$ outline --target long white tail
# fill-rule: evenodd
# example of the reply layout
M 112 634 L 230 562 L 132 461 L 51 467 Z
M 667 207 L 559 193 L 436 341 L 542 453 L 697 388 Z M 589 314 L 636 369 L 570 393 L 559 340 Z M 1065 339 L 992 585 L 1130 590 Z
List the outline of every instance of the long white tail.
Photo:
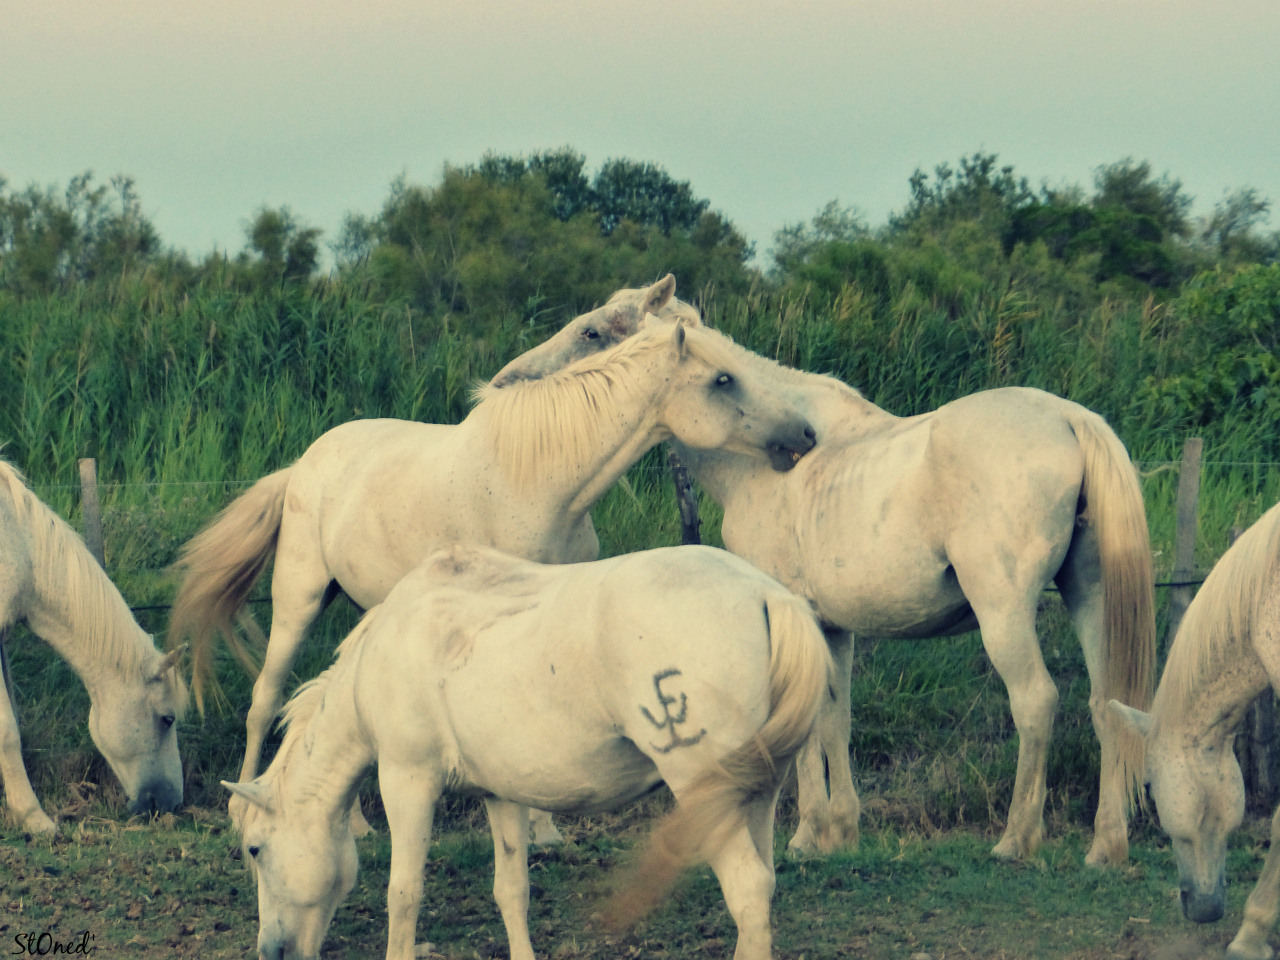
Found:
M 765 600 L 771 648 L 770 679 L 770 709 L 768 718 L 755 736 L 700 775 L 684 793 L 676 810 L 663 819 L 654 831 L 639 862 L 625 885 L 614 895 L 605 912 L 611 924 L 622 928 L 648 913 L 684 868 L 711 859 L 735 832 L 745 825 L 747 808 L 752 801 L 775 794 L 813 728 L 824 695 L 832 681 L 834 670 L 828 646 L 806 603 L 788 594 L 776 593 Z
M 205 683 L 217 686 L 211 650 L 214 635 L 220 633 L 249 675 L 256 675 L 257 661 L 235 630 L 233 622 L 275 551 L 283 513 L 285 495 L 292 468 L 287 468 L 263 478 L 231 504 L 214 521 L 185 545 L 174 567 L 185 574 L 170 617 L 167 645 L 171 650 L 189 638 L 192 658 L 192 685 L 198 707 L 203 714 Z M 251 631 L 259 640 L 261 631 Z
M 1066 416 L 1081 446 L 1085 464 L 1084 489 L 1086 516 L 1095 529 L 1099 548 L 1104 595 L 1104 624 L 1101 653 L 1106 672 L 1107 696 L 1144 711 L 1150 709 L 1154 685 L 1156 653 L 1152 554 L 1139 477 L 1121 441 L 1100 416 L 1074 404 Z M 1119 736 L 1117 773 L 1129 787 L 1145 767 L 1145 740 L 1124 731 Z

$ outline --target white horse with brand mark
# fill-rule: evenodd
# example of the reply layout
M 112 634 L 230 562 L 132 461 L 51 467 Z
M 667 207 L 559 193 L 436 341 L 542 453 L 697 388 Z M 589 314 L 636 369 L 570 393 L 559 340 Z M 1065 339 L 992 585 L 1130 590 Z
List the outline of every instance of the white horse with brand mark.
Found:
M 267 727 L 279 709 L 282 688 L 307 628 L 339 588 L 365 610 L 381 601 L 400 578 L 434 548 L 456 541 L 480 543 L 543 562 L 564 563 L 595 559 L 599 546 L 588 515 L 591 507 L 647 449 L 676 436 L 690 448 L 723 447 L 787 470 L 813 445 L 813 432 L 804 418 L 755 382 L 753 355 L 716 332 L 678 323 L 654 328 L 546 378 L 480 390 L 480 402 L 462 424 L 450 426 L 387 420 L 352 421 L 325 434 L 294 465 L 262 479 L 185 548 L 181 562 L 187 572 L 171 621 L 171 636 L 192 634 L 196 690 L 209 671 L 213 631 L 231 635 L 230 623 L 270 558 L 276 556 L 272 585 L 273 618 L 264 665 L 254 687 L 242 780 L 254 776 Z
M 1232 746 L 1249 704 L 1268 687 L 1280 689 L 1280 505 L 1273 507 L 1238 540 L 1217 563 L 1186 612 L 1173 643 L 1149 714 L 1113 701 L 1109 707 L 1145 739 L 1146 778 L 1164 830 L 1170 836 L 1178 867 L 1182 908 L 1187 918 L 1200 923 L 1220 920 L 1225 909 L 1227 835 L 1241 823 L 1245 797 L 1240 769 Z M 1274 954 L 1266 940 L 1280 912 L 1280 811 L 1272 821 L 1271 842 L 1264 869 L 1247 901 L 1244 920 L 1226 955 L 1237 960 L 1269 960 Z
M 677 800 L 677 811 L 660 825 L 631 882 L 614 900 L 614 921 L 628 921 L 648 910 L 684 866 L 705 859 L 714 869 L 739 932 L 735 960 L 764 960 L 771 956 L 770 901 L 774 889 L 773 822 L 777 794 L 796 751 L 808 736 L 830 677 L 831 659 L 808 606 L 741 559 L 709 547 L 674 547 L 575 565 L 539 565 L 486 548 L 458 546 L 435 554 L 404 578 L 340 646 L 336 665 L 299 692 L 285 710 L 289 731 L 268 770 L 254 782 L 228 784 L 246 856 L 258 879 L 259 957 L 279 960 L 316 958 L 333 913 L 354 884 L 358 862 L 348 814 L 359 783 L 375 763 L 392 839 L 387 960 L 412 958 L 434 804 L 446 790 L 484 798 L 495 843 L 495 891 L 513 960 L 534 960 L 528 927 L 528 805 L 571 814 L 615 808 L 665 781 Z
M 920 416 L 899 419 L 834 378 L 790 370 L 760 357 L 754 366 L 815 425 L 819 444 L 792 472 L 773 475 L 730 450 L 694 450 L 673 444 L 693 475 L 724 509 L 723 543 L 813 603 L 828 632 L 841 677 L 811 745 L 798 761 L 801 821 L 791 848 L 825 850 L 857 840 L 858 802 L 849 766 L 851 635 L 924 639 L 980 628 L 985 649 L 1007 687 L 1020 742 L 1016 779 L 1005 832 L 993 852 L 1005 859 L 1029 855 L 1042 839 L 1046 754 L 1058 697 L 1041 655 L 1035 626 L 1038 598 L 1050 581 L 1058 584 L 1083 648 L 1092 689 L 1090 708 L 1102 751 L 1101 795 L 1088 862 L 1095 865 L 1127 858 L 1127 777 L 1134 774 L 1138 744 L 1108 721 L 1105 705 L 1112 696 L 1141 707 L 1149 703 L 1155 654 L 1151 559 L 1141 488 L 1123 445 L 1100 417 L 1080 406 L 1037 390 L 1010 387 L 974 394 Z
M 168 812 L 181 806 L 184 782 L 174 723 L 185 707 L 186 690 L 174 666 L 180 652 L 162 654 L 135 620 L 120 594 L 77 535 L 27 488 L 17 470 L 0 460 L 0 666 L 4 667 L 0 691 L 0 774 L 11 815 L 22 828 L 34 833 L 56 829 L 34 794 L 23 763 L 11 681 L 3 647 L 13 624 L 22 620 L 72 667 L 88 690 L 91 703 L 88 721 L 90 736 L 129 795 L 129 813 Z

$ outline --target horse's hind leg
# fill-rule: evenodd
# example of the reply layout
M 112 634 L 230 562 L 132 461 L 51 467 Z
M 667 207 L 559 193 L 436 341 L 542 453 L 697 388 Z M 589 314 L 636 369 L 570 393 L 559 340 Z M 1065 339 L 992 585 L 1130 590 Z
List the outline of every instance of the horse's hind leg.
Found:
M 854 642 L 847 631 L 827 630 L 826 635 L 836 666 L 834 685 L 824 700 L 815 730 L 802 749 L 797 762 L 798 800 L 800 821 L 787 849 L 797 853 L 826 853 L 841 847 L 856 848 L 859 841 L 860 804 L 853 783 L 849 754 L 851 711 L 850 695 Z
M 509 941 L 510 960 L 535 960 L 528 929 L 529 882 L 528 873 L 529 809 L 521 805 L 497 799 L 487 799 L 486 806 L 495 849 L 494 897 L 500 910 Z
M 20 828 L 33 833 L 53 832 L 56 828 L 53 822 L 43 811 L 29 781 L 23 762 L 15 706 L 11 698 L 11 687 L 7 661 L 3 645 L 9 634 L 9 626 L 0 628 L 0 661 L 4 661 L 3 680 L 0 684 L 0 778 L 12 817 Z
M 1056 579 L 1082 648 L 1090 681 L 1090 713 L 1101 751 L 1099 803 L 1095 818 L 1095 834 L 1086 862 L 1091 867 L 1125 863 L 1128 858 L 1128 823 L 1124 773 L 1119 767 L 1119 737 L 1125 735 L 1110 715 L 1106 705 L 1113 695 L 1108 688 L 1107 669 L 1103 659 L 1104 619 L 1104 594 L 1095 538 L 1086 530 L 1077 534 L 1067 558 Z
M 985 651 L 1007 688 L 1012 716 L 1019 736 L 1018 764 L 1005 832 L 992 853 L 1003 860 L 1028 856 L 1038 848 L 1043 836 L 1043 812 L 1046 796 L 1046 758 L 1059 696 L 1042 659 L 1035 628 L 1037 589 L 1028 596 L 1018 596 L 1019 589 L 1006 583 L 998 597 L 987 596 L 992 585 L 967 583 L 957 566 L 957 574 L 979 622 Z
M 240 776 L 241 782 L 251 781 L 256 776 L 265 737 L 283 702 L 283 690 L 307 630 L 321 612 L 331 578 L 322 558 L 319 544 L 314 537 L 296 534 L 291 530 L 287 513 L 281 531 L 272 583 L 272 623 L 262 669 L 254 684 L 251 705 L 246 718 L 246 751 Z
M 759 832 L 762 821 L 759 811 L 747 810 L 747 821 L 730 838 L 712 859 L 710 864 L 718 879 L 724 894 L 725 903 L 738 928 L 738 941 L 733 960 L 771 960 L 770 903 L 775 885 L 771 852 L 767 863 L 753 834 Z M 774 802 L 772 796 L 767 800 L 756 800 L 755 804 Z M 753 830 L 747 825 L 754 822 L 757 830 Z

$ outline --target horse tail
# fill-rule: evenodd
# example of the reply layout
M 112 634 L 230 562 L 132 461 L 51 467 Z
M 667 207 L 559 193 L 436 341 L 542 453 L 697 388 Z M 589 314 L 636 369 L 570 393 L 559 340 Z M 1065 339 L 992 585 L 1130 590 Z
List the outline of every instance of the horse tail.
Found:
M 829 691 L 834 673 L 830 652 L 806 602 L 774 590 L 765 599 L 764 612 L 770 644 L 769 713 L 765 723 L 748 741 L 699 774 L 682 794 L 676 809 L 658 824 L 630 877 L 611 899 L 604 914 L 617 929 L 630 925 L 650 911 L 685 867 L 713 859 L 735 833 L 746 826 L 749 804 L 775 795 L 789 771 L 792 762 L 813 729 L 823 697 Z
M 1149 710 L 1153 695 L 1156 653 L 1152 558 L 1143 497 L 1138 475 L 1121 441 L 1099 415 L 1074 405 L 1067 418 L 1078 440 L 1084 460 L 1084 515 L 1094 528 L 1098 543 L 1104 594 L 1104 621 L 1101 653 L 1107 681 L 1107 695 L 1142 710 Z M 1139 737 L 1121 735 L 1118 761 L 1128 778 L 1144 768 L 1143 744 Z
M 192 663 L 192 688 L 200 713 L 204 712 L 203 694 L 206 683 L 218 691 L 211 650 L 214 634 L 221 634 L 230 649 L 250 676 L 256 676 L 258 668 L 255 658 L 234 628 L 233 622 L 275 551 L 292 467 L 267 475 L 222 511 L 216 519 L 184 546 L 174 567 L 185 574 L 170 616 L 167 645 L 172 650 L 189 637 Z M 253 637 L 256 646 L 262 647 L 262 632 L 244 616 L 239 620 Z

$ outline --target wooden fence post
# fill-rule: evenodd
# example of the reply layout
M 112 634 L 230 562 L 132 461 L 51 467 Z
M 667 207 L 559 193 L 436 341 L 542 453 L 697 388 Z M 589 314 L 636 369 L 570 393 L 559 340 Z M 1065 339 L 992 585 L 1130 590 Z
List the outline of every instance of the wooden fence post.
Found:
M 92 457 L 78 460 L 82 491 L 82 509 L 84 520 L 84 534 L 86 545 L 99 564 L 105 569 L 103 531 L 96 475 L 96 462 Z
M 700 521 L 697 496 L 687 470 L 677 456 L 674 449 L 668 445 L 668 461 L 678 500 L 682 533 L 682 545 L 700 545 Z
M 1200 464 L 1203 442 L 1201 438 L 1188 438 L 1184 446 L 1176 506 L 1175 560 L 1172 580 L 1176 583 L 1186 583 L 1195 577 L 1195 549 L 1198 497 L 1200 481 Z M 1163 645 L 1165 651 L 1172 641 L 1183 616 L 1193 597 L 1193 587 L 1189 584 L 1171 587 L 1168 622 Z

